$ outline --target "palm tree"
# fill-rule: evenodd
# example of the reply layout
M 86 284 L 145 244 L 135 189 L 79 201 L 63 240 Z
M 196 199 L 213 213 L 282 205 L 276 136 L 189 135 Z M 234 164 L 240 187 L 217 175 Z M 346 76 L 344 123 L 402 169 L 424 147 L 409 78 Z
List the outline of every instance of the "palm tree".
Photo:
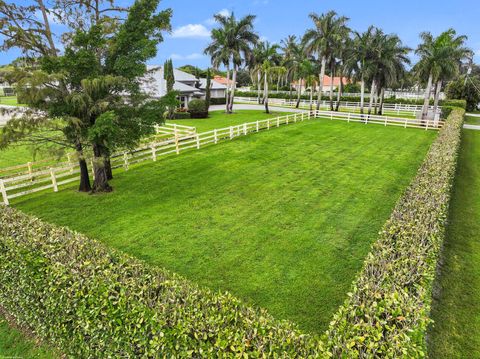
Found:
M 288 35 L 285 39 L 281 40 L 280 45 L 281 43 L 281 49 L 283 53 L 283 65 L 287 70 L 285 75 L 285 79 L 289 87 L 289 98 L 291 101 L 292 93 L 292 85 L 293 79 L 295 59 L 296 52 L 299 46 L 298 41 L 296 35 Z
M 363 114 L 364 112 L 365 84 L 368 75 L 371 71 L 371 61 L 372 42 L 376 29 L 371 25 L 364 33 L 354 32 L 354 37 L 352 46 L 348 48 L 351 50 L 346 58 L 346 66 L 350 72 L 354 74 L 353 78 L 360 83 L 360 113 Z
M 310 88 L 310 103 L 309 107 L 311 112 L 313 109 L 313 93 L 318 81 L 317 80 L 318 78 L 316 74 L 318 73 L 314 62 L 309 59 L 305 59 L 300 65 L 300 71 L 301 81 L 305 83 L 305 86 Z M 298 103 L 297 106 L 298 108 Z
M 245 60 L 250 56 L 251 50 L 258 40 L 258 36 L 254 31 L 253 23 L 255 19 L 255 15 L 248 15 L 238 20 L 235 17 L 234 12 L 230 15 L 226 16 L 219 14 L 214 15 L 214 19 L 220 26 L 219 28 L 212 30 L 212 41 L 204 51 L 212 57 L 212 63 L 217 63 L 221 62 L 225 64 L 227 69 L 227 80 L 229 79 L 230 63 L 233 70 L 230 96 L 227 95 L 227 113 L 232 113 L 236 84 L 236 80 L 238 69 Z M 227 93 L 229 92 L 228 88 L 229 84 L 227 88 Z
M 281 57 L 278 51 L 281 47 L 277 44 L 271 44 L 267 41 L 265 42 L 261 42 L 258 47 L 261 54 L 259 57 L 263 58 L 263 63 L 259 71 L 261 71 L 261 78 L 263 75 L 264 89 L 264 101 L 266 113 L 269 113 L 268 102 L 269 88 L 269 84 L 272 78 L 272 74 L 279 73 L 285 71 L 284 67 L 280 66 Z
M 434 114 L 438 105 L 438 101 L 442 83 L 447 80 L 458 74 L 459 68 L 462 60 L 472 55 L 471 50 L 465 47 L 466 36 L 456 36 L 455 30 L 449 29 L 435 38 L 430 32 L 424 32 L 419 35 L 423 42 L 417 48 L 415 52 L 420 56 L 420 60 L 416 66 L 416 72 L 418 77 L 423 79 L 427 78 L 427 84 L 425 92 L 424 103 L 422 111 L 422 119 L 427 119 L 428 113 L 430 96 L 433 83 L 437 84 L 436 85 L 434 104 Z
M 317 106 L 317 110 L 319 109 L 321 100 L 324 78 L 327 62 L 331 61 L 333 54 L 335 45 L 349 33 L 349 30 L 346 24 L 349 19 L 343 16 L 338 16 L 335 11 L 329 11 L 328 13 L 320 15 L 311 12 L 310 17 L 314 24 L 314 28 L 307 30 L 303 38 L 305 49 L 309 55 L 317 55 L 317 60 L 321 63 L 319 78 L 319 88 Z

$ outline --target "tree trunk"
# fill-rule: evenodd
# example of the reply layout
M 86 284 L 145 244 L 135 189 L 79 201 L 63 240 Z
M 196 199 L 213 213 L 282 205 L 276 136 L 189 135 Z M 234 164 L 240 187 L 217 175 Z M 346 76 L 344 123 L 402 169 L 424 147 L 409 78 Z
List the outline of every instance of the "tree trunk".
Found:
M 105 166 L 104 159 L 105 157 L 100 145 L 96 144 L 93 144 L 94 161 L 93 162 L 94 167 L 95 179 L 93 185 L 92 192 L 95 193 L 111 192 L 114 189 L 109 185 L 108 180 L 107 172 Z
M 329 96 L 330 104 L 330 111 L 332 111 L 334 110 L 333 103 L 333 97 L 334 79 L 335 75 L 334 71 L 334 67 L 332 64 L 331 69 L 331 77 L 330 82 L 331 80 L 330 87 L 330 92 Z
M 438 108 L 439 100 L 442 84 L 442 80 L 438 80 L 437 84 L 436 85 L 435 97 L 434 101 L 434 105 L 433 109 L 435 125 L 437 125 L 436 115 Z
M 79 163 L 80 173 L 80 180 L 79 189 L 77 189 L 81 192 L 89 192 L 91 191 L 91 187 L 88 170 L 87 164 L 84 156 L 82 144 L 80 143 L 76 143 L 76 151 Z
M 238 66 L 234 65 L 233 72 L 232 82 L 232 86 L 230 98 L 229 113 L 233 113 L 233 105 L 235 92 L 236 86 L 237 71 L 237 67 Z
M 322 99 L 322 95 L 324 79 L 326 63 L 326 59 L 325 56 L 322 56 L 321 59 L 321 69 L 319 77 L 319 90 L 318 95 L 317 106 L 316 105 L 317 112 L 320 108 L 320 104 Z
M 226 67 L 227 71 L 227 81 L 226 98 L 226 113 L 229 113 L 229 109 L 230 95 L 229 90 L 230 92 L 230 67 L 229 62 Z
M 299 86 L 297 86 L 297 99 L 296 108 L 299 108 L 299 106 L 301 99 L 301 87 Z M 298 80 L 301 81 L 302 81 L 302 79 Z
M 372 82 L 370 94 L 369 105 L 368 112 L 369 116 L 371 114 L 372 106 L 373 106 L 374 94 L 376 90 L 376 83 L 374 78 L 372 81 Z
M 339 112 L 341 97 L 343 89 L 343 77 L 341 73 L 340 75 L 340 81 L 338 89 L 337 97 L 337 101 L 335 111 Z
M 382 87 L 380 93 L 380 97 L 379 112 L 378 110 L 379 115 L 383 115 L 383 107 L 384 103 L 385 89 L 386 88 Z
M 264 79 L 264 96 L 265 110 L 267 114 L 269 114 L 268 97 L 268 74 L 269 73 L 265 72 Z
M 425 91 L 423 108 L 422 109 L 422 114 L 421 119 L 424 120 L 427 118 L 428 114 L 429 105 L 431 89 L 433 80 L 433 75 L 430 73 L 427 84 L 427 87 Z
M 378 85 L 376 85 L 376 87 L 374 97 L 374 114 L 376 115 L 378 113 L 378 109 L 377 104 L 378 106 Z
M 312 85 L 310 89 L 310 103 L 309 108 L 310 106 L 310 112 L 312 112 L 313 108 L 313 98 L 314 86 L 312 82 Z
M 362 74 L 361 81 L 361 88 L 360 105 L 360 113 L 363 114 L 364 112 L 364 106 L 365 88 L 365 83 L 363 75 Z
M 258 104 L 261 104 L 261 72 L 259 69 L 257 72 L 257 87 L 258 85 L 257 92 L 257 96 Z
M 104 164 L 107 177 L 107 180 L 112 180 L 113 178 L 113 173 L 111 163 L 110 156 L 105 155 L 104 158 Z

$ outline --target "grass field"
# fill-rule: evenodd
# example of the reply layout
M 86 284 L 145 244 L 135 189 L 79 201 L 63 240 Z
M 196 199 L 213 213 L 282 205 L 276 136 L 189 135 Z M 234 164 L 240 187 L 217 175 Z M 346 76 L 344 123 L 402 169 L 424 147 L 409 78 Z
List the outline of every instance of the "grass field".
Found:
M 479 125 L 480 127 L 480 117 L 472 116 L 465 116 L 465 123 L 473 125 Z
M 118 173 L 112 183 L 116 191 L 110 194 L 94 196 L 75 192 L 72 188 L 55 193 L 43 193 L 15 200 L 14 206 L 52 222 L 72 228 L 153 264 L 166 267 L 202 285 L 221 290 L 228 290 L 247 301 L 267 308 L 275 317 L 295 320 L 305 331 L 322 332 L 327 326 L 333 313 L 344 299 L 354 277 L 379 230 L 389 215 L 394 204 L 415 173 L 434 137 L 435 132 L 380 126 L 367 126 L 333 121 L 320 120 L 293 125 L 244 137 L 208 148 L 136 167 L 128 172 Z
M 6 97 L 0 97 L 0 105 L 21 106 L 23 105 L 19 104 L 18 104 L 16 96 L 8 96 Z
M 449 225 L 443 255 L 443 263 L 438 281 L 439 293 L 435 298 L 433 309 L 433 317 L 435 324 L 430 334 L 431 339 L 429 349 L 431 358 L 451 359 L 456 358 L 480 358 L 480 131 L 470 130 L 464 130 L 462 147 L 459 162 L 459 166 L 451 204 Z
M 234 125 L 242 124 L 248 122 L 254 122 L 254 121 L 277 117 L 288 113 L 272 111 L 269 115 L 263 111 L 257 110 L 238 110 L 229 115 L 222 111 L 211 111 L 209 114 L 209 118 L 205 119 L 195 119 L 173 120 L 171 122 L 183 125 L 196 127 L 198 132 L 203 132 L 215 129 L 216 128 L 223 128 Z
M 49 359 L 57 357 L 50 351 L 46 347 L 37 345 L 34 341 L 26 338 L 25 335 L 18 330 L 10 327 L 4 317 L 0 313 L 0 359 L 6 358 L 43 359 Z

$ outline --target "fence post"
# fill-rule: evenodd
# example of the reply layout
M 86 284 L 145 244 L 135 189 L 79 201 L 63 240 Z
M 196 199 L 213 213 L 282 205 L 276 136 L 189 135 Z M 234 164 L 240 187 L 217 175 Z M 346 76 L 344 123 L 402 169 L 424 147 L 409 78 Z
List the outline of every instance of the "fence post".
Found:
M 196 134 L 196 143 L 197 149 L 200 149 L 200 141 L 199 136 L 200 135 Z
M 217 133 L 217 129 L 214 129 L 214 143 L 217 144 L 218 140 Z
M 230 139 L 233 139 L 233 128 L 234 127 L 230 126 Z
M 71 158 L 71 154 L 69 153 L 67 153 L 67 157 L 69 164 L 70 168 L 70 172 L 73 173 L 74 170 L 73 165 Z
M 295 113 L 294 116 L 294 123 L 298 122 L 297 121 L 297 113 Z
M 256 124 L 256 132 L 259 132 L 259 122 L 257 119 Z
M 27 164 L 28 168 L 28 172 L 30 176 L 30 180 L 32 181 L 34 180 L 33 175 L 32 162 L 28 162 Z
M 385 116 L 385 126 L 387 126 L 388 116 Z
M 351 122 L 350 121 L 351 115 L 350 111 L 348 114 L 347 123 Z
M 128 158 L 128 154 L 126 153 L 125 152 L 123 157 L 124 159 L 124 168 L 126 172 L 129 168 Z
M 428 130 L 429 125 L 429 121 L 430 122 L 428 118 L 427 117 L 426 126 L 425 130 Z
M 53 167 L 52 169 L 51 167 L 50 171 L 52 183 L 54 192 L 58 192 L 58 188 L 56 178 L 54 171 Z
M 280 124 L 279 121 L 279 117 L 277 117 L 276 121 L 276 125 L 278 128 Z
M 267 130 L 271 129 L 270 128 L 270 119 L 267 119 Z
M 4 181 L 3 179 L 0 179 L 0 193 L 2 194 L 3 202 L 7 207 L 9 204 L 9 202 Z
M 152 142 L 151 146 L 152 154 L 152 160 L 155 161 L 157 160 L 156 151 L 155 143 L 154 145 Z
M 405 118 L 405 121 L 404 128 L 408 127 L 407 126 L 407 124 L 408 118 Z
M 175 138 L 176 154 L 178 155 L 180 153 L 179 144 L 179 138 L 177 133 L 175 131 Z
M 247 125 L 245 122 L 243 125 L 243 129 L 244 135 L 247 135 Z

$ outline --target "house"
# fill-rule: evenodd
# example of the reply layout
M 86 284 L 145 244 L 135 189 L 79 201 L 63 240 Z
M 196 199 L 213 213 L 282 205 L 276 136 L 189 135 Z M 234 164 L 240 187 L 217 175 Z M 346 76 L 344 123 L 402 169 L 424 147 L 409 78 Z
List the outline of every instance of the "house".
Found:
M 226 78 L 218 75 L 216 75 L 213 77 L 213 81 L 217 83 L 221 84 L 225 86 L 230 85 L 230 87 L 233 83 L 233 80 L 229 79 Z
M 174 90 L 179 92 L 180 108 L 188 108 L 188 103 L 194 98 L 205 99 L 206 91 L 206 79 L 197 78 L 193 75 L 177 69 L 174 69 L 174 76 L 175 80 L 173 88 Z M 155 98 L 163 97 L 167 92 L 167 86 L 164 77 L 163 67 L 159 66 L 149 66 L 147 74 L 142 79 L 142 86 L 144 91 L 151 96 Z M 226 86 L 211 80 L 211 98 L 225 98 L 226 94 Z
M 333 78 L 325 74 L 323 82 L 323 87 L 322 92 L 326 92 L 330 91 L 332 83 L 333 81 L 333 89 L 335 92 L 338 88 L 340 84 L 340 77 L 333 77 Z M 343 76 L 342 81 L 343 86 L 344 86 L 352 81 L 348 78 L 344 77 Z M 298 90 L 298 82 L 294 81 L 291 86 L 296 90 Z M 305 83 L 303 80 L 301 83 L 301 92 L 304 92 L 306 88 L 305 87 Z M 315 90 L 317 91 L 318 89 L 318 83 Z

